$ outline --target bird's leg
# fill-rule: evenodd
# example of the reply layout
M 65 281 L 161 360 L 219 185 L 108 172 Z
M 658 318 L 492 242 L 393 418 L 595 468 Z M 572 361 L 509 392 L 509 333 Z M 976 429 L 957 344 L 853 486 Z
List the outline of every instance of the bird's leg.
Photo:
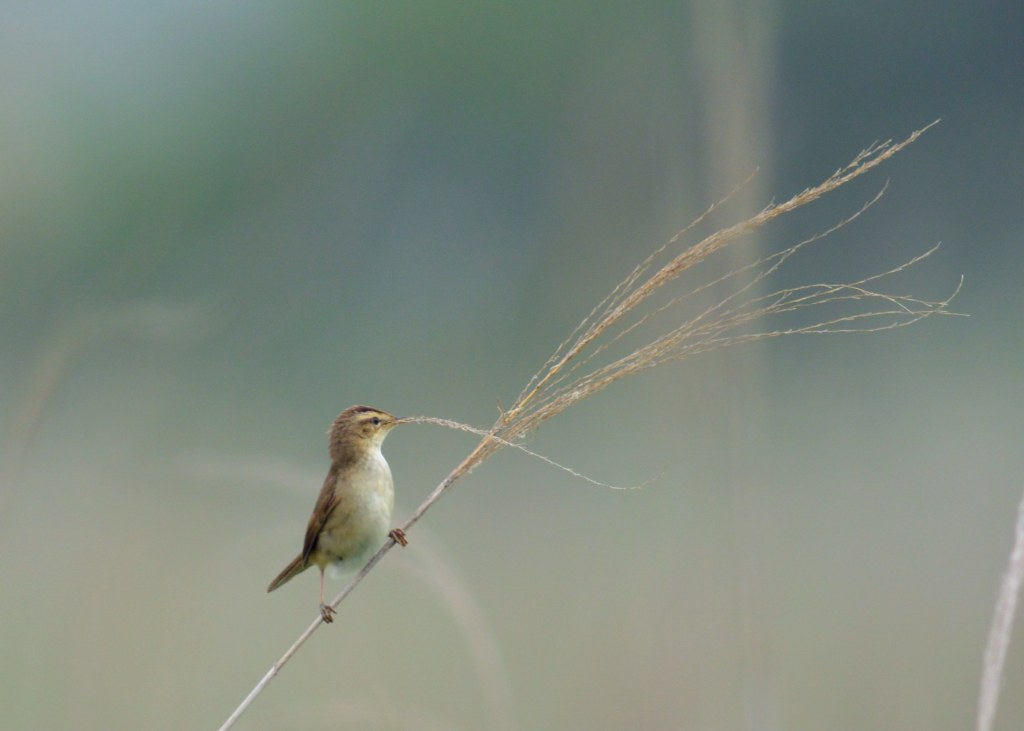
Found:
M 404 531 L 400 528 L 395 528 L 389 532 L 389 537 L 393 539 L 398 544 L 404 547 L 408 545 L 408 540 Z
M 320 602 L 319 607 L 323 621 L 327 623 L 333 622 L 333 615 L 337 612 L 334 608 L 326 603 L 324 597 L 324 581 L 325 579 L 323 567 L 320 570 Z

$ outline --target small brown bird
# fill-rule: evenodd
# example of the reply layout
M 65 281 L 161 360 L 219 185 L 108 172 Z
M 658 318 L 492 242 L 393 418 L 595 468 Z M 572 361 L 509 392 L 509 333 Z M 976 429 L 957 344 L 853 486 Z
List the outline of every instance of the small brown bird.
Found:
M 308 524 L 302 551 L 270 584 L 267 591 L 273 591 L 312 565 L 320 569 L 320 611 L 324 622 L 332 623 L 335 610 L 324 600 L 324 573 L 327 566 L 334 564 L 357 570 L 380 548 L 388 536 L 403 546 L 407 545 L 405 534 L 399 529 L 389 530 L 394 501 L 393 481 L 389 466 L 381 452 L 381 444 L 391 429 L 407 420 L 368 406 L 352 406 L 341 413 L 334 421 L 328 433 L 331 464 Z

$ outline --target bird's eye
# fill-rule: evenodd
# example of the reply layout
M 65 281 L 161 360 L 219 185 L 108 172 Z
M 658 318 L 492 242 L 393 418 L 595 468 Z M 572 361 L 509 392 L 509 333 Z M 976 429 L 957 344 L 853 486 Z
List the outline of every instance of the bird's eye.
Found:
M 371 421 L 373 425 L 378 426 L 379 426 L 381 422 L 380 418 L 375 416 L 376 417 L 373 417 Z

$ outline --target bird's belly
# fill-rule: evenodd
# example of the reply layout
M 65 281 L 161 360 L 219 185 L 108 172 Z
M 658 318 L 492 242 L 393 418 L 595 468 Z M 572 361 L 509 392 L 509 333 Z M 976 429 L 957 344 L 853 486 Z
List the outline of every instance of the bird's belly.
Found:
M 339 564 L 346 570 L 359 569 L 383 544 L 389 532 L 394 496 L 390 472 L 385 462 L 383 470 L 375 464 L 360 481 L 361 489 L 346 494 L 336 507 L 320 534 L 317 543 L 317 552 L 327 559 L 324 563 Z

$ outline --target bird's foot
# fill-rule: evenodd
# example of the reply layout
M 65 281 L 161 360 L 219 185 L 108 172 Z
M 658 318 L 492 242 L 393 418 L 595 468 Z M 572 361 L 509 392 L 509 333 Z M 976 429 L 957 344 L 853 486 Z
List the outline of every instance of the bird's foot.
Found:
M 403 547 L 408 546 L 408 540 L 404 531 L 400 528 L 396 528 L 390 531 L 389 535 L 395 542 Z
M 322 602 L 319 606 L 322 619 L 326 623 L 333 623 L 333 616 L 337 611 L 331 606 Z

